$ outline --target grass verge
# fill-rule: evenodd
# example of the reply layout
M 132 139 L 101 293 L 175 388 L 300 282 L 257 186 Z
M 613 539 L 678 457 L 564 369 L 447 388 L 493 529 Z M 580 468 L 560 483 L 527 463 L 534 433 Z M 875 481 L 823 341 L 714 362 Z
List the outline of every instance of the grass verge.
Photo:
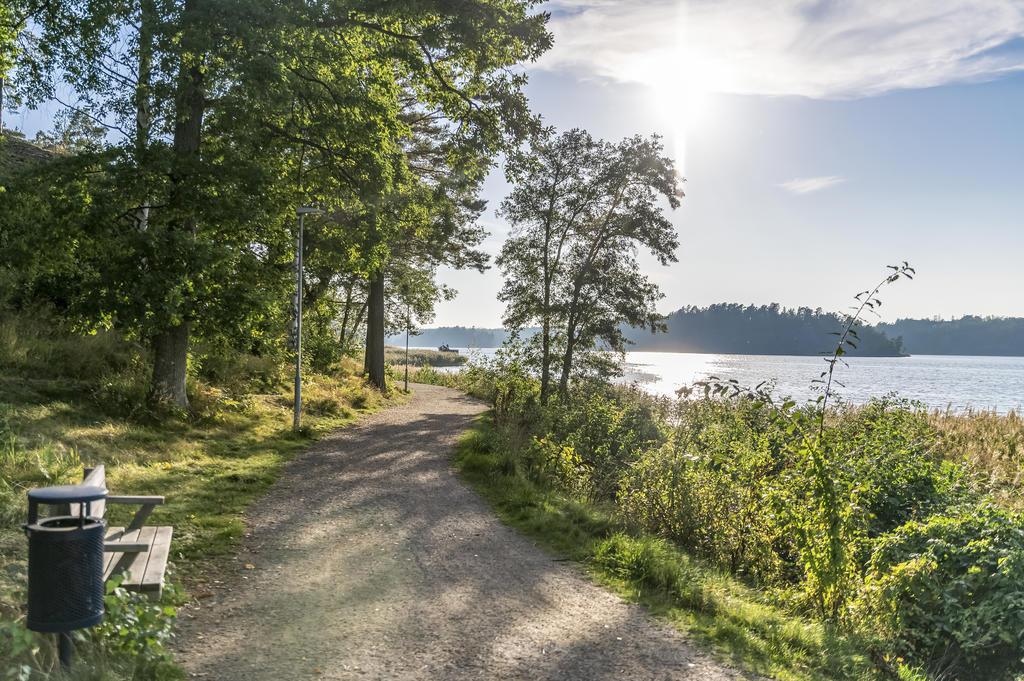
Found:
M 484 415 L 460 442 L 454 460 L 463 478 L 493 506 L 498 516 L 553 553 L 582 563 L 594 580 L 629 600 L 641 603 L 709 648 L 718 657 L 751 675 L 790 681 L 863 681 L 885 678 L 867 656 L 868 642 L 838 633 L 825 625 L 789 614 L 771 603 L 760 593 L 720 571 L 701 564 L 662 539 L 632 532 L 615 520 L 607 510 L 568 499 L 543 482 L 530 478 L 502 444 L 490 415 Z M 913 679 L 911 672 L 897 678 Z
M 118 410 L 120 401 L 102 393 L 135 394 L 134 384 L 146 379 L 125 369 L 107 384 L 55 376 L 40 378 L 12 372 L 0 378 L 0 658 L 10 657 L 12 667 L 0 661 L 0 677 L 26 679 L 51 678 L 56 660 L 49 636 L 33 635 L 20 627 L 24 616 L 27 544 L 20 528 L 26 512 L 25 492 L 34 487 L 80 482 L 83 465 L 106 464 L 108 488 L 115 494 L 164 494 L 167 502 L 155 509 L 147 524 L 174 526 L 171 567 L 188 585 L 216 564 L 210 561 L 231 551 L 245 531 L 242 514 L 279 477 L 286 463 L 316 438 L 405 396 L 396 390 L 387 398 L 363 383 L 354 362 L 329 376 L 310 375 L 304 382 L 303 429 L 292 431 L 292 397 L 289 385 L 261 394 L 230 392 L 193 380 L 189 388 L 195 414 L 191 419 L 169 415 L 158 418 Z M 188 597 L 173 587 L 151 614 L 146 603 L 135 604 L 128 595 L 116 596 L 107 607 L 134 613 L 131 618 L 109 616 L 111 632 L 92 630 L 78 634 L 77 657 L 81 659 L 72 678 L 103 680 L 179 678 L 181 671 L 162 653 L 143 668 L 138 650 L 123 648 L 137 636 L 147 651 L 155 637 L 140 623 L 152 621 L 168 632 L 173 624 L 173 607 Z M 110 506 L 108 524 L 125 524 L 134 508 Z M 170 617 L 159 615 L 162 607 Z

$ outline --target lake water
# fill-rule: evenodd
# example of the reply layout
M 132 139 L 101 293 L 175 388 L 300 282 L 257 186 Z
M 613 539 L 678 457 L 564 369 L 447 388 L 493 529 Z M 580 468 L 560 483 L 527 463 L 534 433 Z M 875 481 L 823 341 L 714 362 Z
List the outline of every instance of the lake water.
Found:
M 1020 411 L 1024 401 L 1024 357 L 998 357 L 917 355 L 909 357 L 864 358 L 847 357 L 849 366 L 838 365 L 834 377 L 844 385 L 834 389 L 846 402 L 859 403 L 894 392 L 903 397 L 919 401 L 929 408 L 959 411 L 973 410 Z M 714 376 L 724 380 L 735 379 L 743 386 L 753 386 L 764 380 L 775 380 L 777 396 L 788 395 L 799 401 L 815 398 L 818 394 L 811 384 L 827 366 L 822 357 L 763 355 L 742 355 L 646 352 L 627 352 L 622 381 L 635 384 L 654 394 L 673 396 L 680 387 Z M 493 356 L 495 349 L 459 349 L 462 354 Z

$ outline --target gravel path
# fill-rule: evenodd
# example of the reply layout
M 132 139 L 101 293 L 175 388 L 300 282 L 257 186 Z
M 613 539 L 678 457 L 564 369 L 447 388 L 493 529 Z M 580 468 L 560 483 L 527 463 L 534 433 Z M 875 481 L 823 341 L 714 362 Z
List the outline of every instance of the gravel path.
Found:
M 680 634 L 653 620 L 641 606 L 631 605 L 589 582 L 573 565 L 556 561 L 495 518 L 488 506 L 458 479 L 448 458 L 458 437 L 485 405 L 450 389 L 420 385 L 410 403 L 368 416 L 320 441 L 290 463 L 285 475 L 248 514 L 246 539 L 236 560 L 227 562 L 206 596 L 183 610 L 179 621 L 176 657 L 192 676 L 223 681 L 327 679 L 522 680 L 578 681 L 672 679 L 703 681 L 744 678 L 695 650 Z

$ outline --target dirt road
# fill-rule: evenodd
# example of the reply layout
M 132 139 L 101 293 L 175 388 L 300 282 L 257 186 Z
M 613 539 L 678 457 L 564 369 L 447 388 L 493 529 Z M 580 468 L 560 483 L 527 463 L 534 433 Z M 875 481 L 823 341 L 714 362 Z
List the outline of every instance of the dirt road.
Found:
M 694 649 L 683 636 L 652 619 L 642 607 L 628 604 L 586 580 L 576 566 L 555 560 L 497 520 L 487 506 L 457 478 L 449 459 L 456 440 L 485 405 L 452 390 L 418 385 L 412 402 L 373 414 L 319 442 L 294 460 L 266 498 L 254 505 L 246 520 L 249 530 L 240 553 L 211 586 L 212 595 L 184 609 L 179 620 L 177 658 L 193 677 L 227 681 L 287 681 L 307 679 L 542 680 L 573 681 L 680 679 L 703 681 L 744 678 Z

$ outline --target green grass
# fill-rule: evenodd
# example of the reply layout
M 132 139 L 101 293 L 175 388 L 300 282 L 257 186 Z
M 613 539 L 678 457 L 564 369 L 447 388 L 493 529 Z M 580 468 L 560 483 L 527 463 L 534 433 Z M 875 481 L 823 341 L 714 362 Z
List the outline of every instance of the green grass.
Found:
M 280 380 L 281 369 L 260 358 L 224 357 L 217 365 L 220 388 L 193 376 L 188 383 L 193 415 L 155 414 L 144 406 L 150 368 L 140 349 L 110 334 L 76 338 L 30 319 L 0 319 L 0 677 L 20 678 L 22 664 L 29 664 L 31 679 L 50 678 L 56 661 L 51 638 L 24 632 L 27 543 L 20 527 L 26 515 L 26 491 L 35 487 L 80 482 L 84 465 L 105 464 L 108 488 L 115 494 L 164 495 L 167 503 L 157 507 L 147 523 L 175 527 L 170 559 L 176 580 L 184 577 L 186 585 L 205 580 L 204 573 L 217 570 L 216 558 L 231 552 L 244 532 L 243 513 L 280 475 L 286 462 L 322 435 L 405 396 L 395 390 L 387 398 L 363 382 L 357 361 L 345 360 L 328 375 L 309 375 L 304 382 L 303 429 L 293 433 L 291 384 Z M 159 647 L 145 643 L 147 634 L 137 618 L 110 623 L 128 632 L 91 630 L 79 637 L 76 654 L 81 660 L 72 678 L 117 681 L 179 678 L 182 673 Z M 169 629 L 173 621 L 173 608 L 162 614 L 161 608 L 183 603 L 184 596 L 173 587 L 148 621 Z M 108 523 L 124 525 L 135 508 L 109 507 Z M 121 649 L 131 636 L 142 637 L 147 655 Z M 27 636 L 28 647 L 17 642 Z M 197 362 L 212 361 L 200 355 Z
M 868 658 L 868 642 L 844 635 L 820 623 L 797 617 L 770 603 L 765 595 L 724 573 L 692 559 L 665 540 L 628 531 L 605 509 L 565 498 L 543 482 L 530 478 L 504 447 L 489 415 L 480 418 L 460 443 L 454 460 L 462 476 L 492 505 L 500 519 L 517 528 L 553 554 L 581 562 L 596 581 L 628 599 L 644 605 L 709 648 L 717 656 L 747 673 L 789 681 L 815 681 L 866 680 L 883 678 Z M 903 670 L 906 679 L 914 678 L 913 673 Z
M 117 494 L 162 494 L 167 502 L 155 510 L 149 523 L 173 525 L 175 532 L 171 555 L 180 572 L 193 570 L 197 561 L 228 552 L 243 532 L 241 513 L 278 478 L 285 462 L 321 435 L 387 403 L 385 399 L 364 385 L 359 377 L 342 375 L 336 378 L 312 377 L 304 385 L 304 426 L 300 434 L 292 431 L 291 397 L 287 388 L 271 394 L 233 398 L 206 386 L 192 400 L 201 414 L 195 419 L 167 418 L 157 422 L 112 416 L 74 387 L 58 381 L 28 381 L 18 378 L 0 378 L 0 516 L 4 521 L 0 536 L 0 566 L 24 559 L 25 541 L 17 527 L 25 510 L 24 492 L 35 486 L 78 482 L 83 465 L 106 464 L 108 487 Z M 125 521 L 131 509 L 111 508 L 110 522 Z

